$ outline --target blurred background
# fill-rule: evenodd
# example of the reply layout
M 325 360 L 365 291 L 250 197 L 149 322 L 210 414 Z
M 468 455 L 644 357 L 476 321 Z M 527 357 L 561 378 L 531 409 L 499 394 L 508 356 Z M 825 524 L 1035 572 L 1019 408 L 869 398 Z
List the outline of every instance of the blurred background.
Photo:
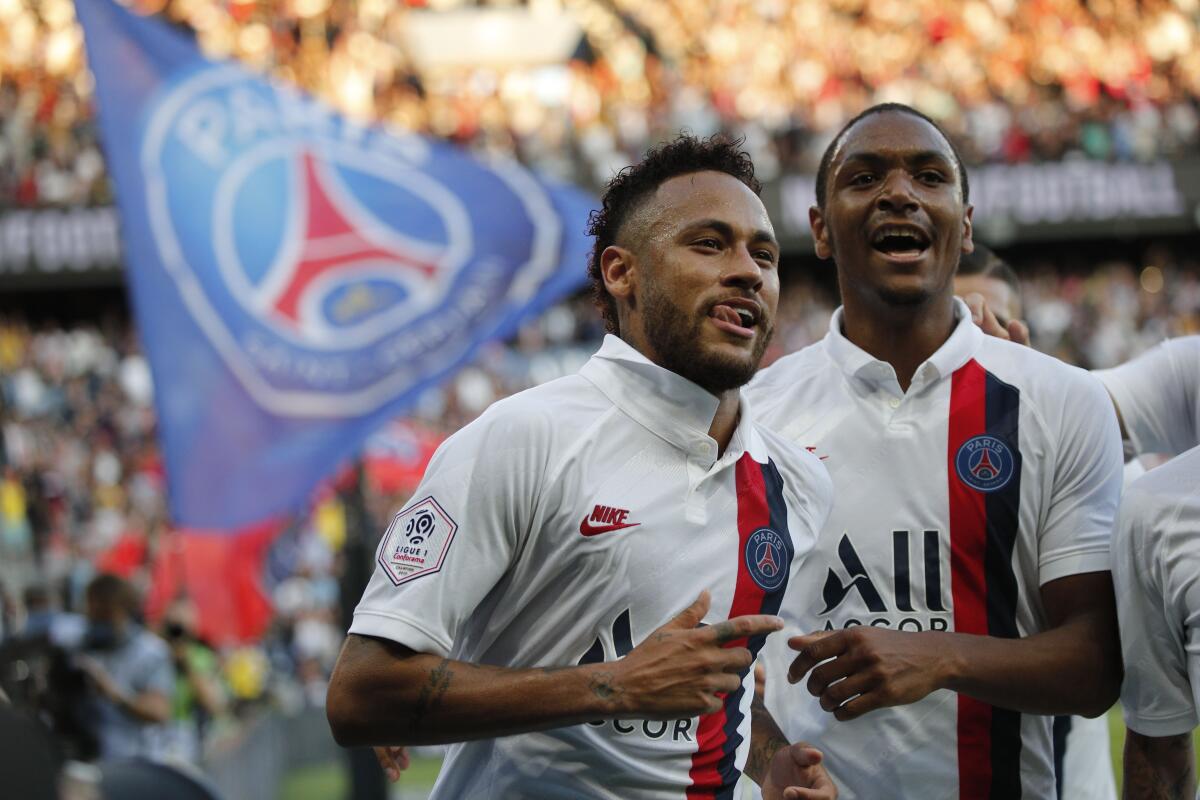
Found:
M 812 256 L 807 220 L 817 160 L 836 129 L 865 106 L 880 101 L 906 102 L 932 116 L 950 133 L 968 163 L 978 236 L 1016 268 L 1035 347 L 1088 369 L 1118 364 L 1165 338 L 1200 331 L 1200 0 L 532 0 L 521 2 L 349 0 L 148 0 L 131 6 L 193 33 L 206 52 L 302 87 L 354 118 L 438 137 L 481 153 L 513 156 L 538 172 L 598 190 L 613 173 L 679 130 L 743 136 L 765 185 L 763 196 L 784 245 L 780 324 L 768 360 L 821 338 L 837 300 L 831 267 Z M 76 761 L 70 781 L 87 788 L 95 735 L 74 659 L 104 600 L 146 625 L 170 650 L 170 713 L 147 747 L 194 765 L 228 798 L 384 796 L 359 766 L 358 775 L 330 740 L 322 709 L 326 681 L 382 527 L 411 491 L 435 446 L 497 399 L 577 369 L 597 347 L 603 330 L 585 292 L 566 299 L 478 358 L 370 439 L 362 458 L 340 470 L 296 517 L 229 540 L 178 529 L 167 514 L 153 400 L 155 389 L 126 294 L 117 214 L 97 130 L 93 81 L 71 0 L 0 0 L 0 635 L 1 687 L 55 725 L 55 746 Z M 424 798 L 439 759 L 430 751 L 390 794 Z

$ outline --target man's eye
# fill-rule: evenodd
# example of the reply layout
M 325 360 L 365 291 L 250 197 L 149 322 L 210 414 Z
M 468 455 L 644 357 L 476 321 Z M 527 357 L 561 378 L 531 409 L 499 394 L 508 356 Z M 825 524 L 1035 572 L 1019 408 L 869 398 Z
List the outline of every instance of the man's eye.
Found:
M 757 259 L 764 260 L 773 264 L 775 263 L 775 257 L 773 251 L 762 250 L 755 252 L 754 257 Z
M 874 181 L 874 176 L 869 173 L 859 173 L 851 178 L 850 184 L 856 186 L 868 185 Z
M 707 237 L 696 241 L 695 240 L 694 245 L 710 249 L 720 249 L 720 242 L 714 238 Z
M 940 172 L 929 170 L 919 172 L 918 178 L 924 182 L 931 183 L 944 183 L 946 180 L 945 176 Z

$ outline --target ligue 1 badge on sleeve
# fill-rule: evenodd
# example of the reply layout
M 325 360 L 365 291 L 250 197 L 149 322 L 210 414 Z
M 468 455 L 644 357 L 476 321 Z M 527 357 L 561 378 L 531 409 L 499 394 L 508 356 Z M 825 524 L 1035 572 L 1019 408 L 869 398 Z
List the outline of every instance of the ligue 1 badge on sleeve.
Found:
M 159 260 L 198 326 L 250 395 L 266 410 L 284 416 L 334 417 L 369 413 L 461 358 L 473 344 L 472 332 L 496 327 L 513 306 L 532 297 L 557 269 L 564 229 L 545 188 L 529 173 L 512 163 L 485 163 L 446 143 L 361 125 L 291 88 L 271 84 L 235 66 L 210 65 L 169 79 L 150 109 L 140 154 L 150 229 Z
M 429 496 L 408 506 L 394 517 L 384 537 L 378 556 L 380 566 L 396 586 L 440 570 L 457 529 L 457 524 L 433 497 Z
M 959 477 L 965 484 L 978 491 L 986 493 L 998 491 L 1008 484 L 1015 471 L 1015 461 L 1010 447 L 997 437 L 986 435 L 980 435 L 967 440 L 959 449 L 955 458 L 955 467 Z

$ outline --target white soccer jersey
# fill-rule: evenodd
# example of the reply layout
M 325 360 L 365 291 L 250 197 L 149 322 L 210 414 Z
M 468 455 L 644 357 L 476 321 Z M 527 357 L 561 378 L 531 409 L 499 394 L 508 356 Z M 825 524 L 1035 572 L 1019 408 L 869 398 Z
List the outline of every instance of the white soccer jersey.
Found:
M 395 516 L 380 546 L 376 571 L 355 613 L 351 632 L 395 640 L 413 649 L 467 661 L 512 667 L 562 666 L 617 659 L 695 600 L 704 588 L 713 594 L 708 623 L 750 613 L 777 613 L 785 591 L 795 591 L 794 574 L 832 505 L 830 479 L 821 464 L 804 450 L 753 424 L 743 399 L 740 424 L 722 457 L 708 433 L 718 399 L 682 377 L 656 366 L 612 335 L 578 375 L 554 381 L 499 402 L 440 447 L 411 503 Z M 753 673 L 747 670 L 741 691 L 728 695 L 720 713 L 665 722 L 620 719 L 451 746 L 433 795 L 437 798 L 652 798 L 730 797 L 748 752 Z M 744 644 L 757 653 L 764 636 Z
M 1119 499 L 1122 459 L 1115 413 L 1100 383 L 1085 372 L 1021 346 L 981 334 L 963 302 L 955 300 L 959 321 L 950 339 L 919 368 L 908 391 L 902 393 L 891 366 L 856 347 L 842 335 L 840 310 L 823 341 L 780 360 L 762 373 L 747 390 L 761 421 L 822 458 L 835 484 L 834 509 L 782 610 L 791 634 L 868 624 L 910 631 L 952 631 L 1012 638 L 1033 634 L 1047 627 L 1039 586 L 1070 575 L 1108 570 L 1109 539 Z M 790 738 L 818 743 L 845 800 L 887 798 L 999 800 L 1054 797 L 1050 718 L 996 708 L 943 689 L 910 706 L 877 710 L 851 722 L 837 722 L 801 685 L 786 684 L 786 667 L 794 656 L 782 636 L 772 638 L 766 649 L 768 705 Z
M 1188 336 L 1165 341 L 1135 359 L 1112 369 L 1100 370 L 1095 373 L 1105 385 L 1120 409 L 1130 440 L 1137 454 L 1179 454 L 1200 444 L 1200 336 Z
M 1200 704 L 1200 446 L 1147 473 L 1127 488 L 1113 542 L 1112 562 L 1125 667 L 1121 701 L 1127 726 L 1145 736 L 1160 737 L 1188 733 L 1198 725 Z

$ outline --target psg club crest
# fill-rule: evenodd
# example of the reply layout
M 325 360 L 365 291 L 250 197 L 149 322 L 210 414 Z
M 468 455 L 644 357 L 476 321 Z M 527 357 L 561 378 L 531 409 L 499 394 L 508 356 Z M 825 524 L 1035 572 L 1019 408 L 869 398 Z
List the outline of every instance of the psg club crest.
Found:
M 769 528 L 760 528 L 749 537 L 745 546 L 744 557 L 746 567 L 753 580 L 763 589 L 769 592 L 777 590 L 782 586 L 787 576 L 790 563 L 790 554 L 782 537 Z
M 464 354 L 473 342 L 465 332 L 485 328 L 514 303 L 530 298 L 557 269 L 562 237 L 561 220 L 543 186 L 516 165 L 486 164 L 435 141 L 363 127 L 293 90 L 268 84 L 235 67 L 209 65 L 168 80 L 149 109 L 140 152 L 153 242 L 188 311 L 244 387 L 263 408 L 285 416 L 337 416 L 370 412 Z
M 378 562 L 385 573 L 396 586 L 440 570 L 457 529 L 457 524 L 431 495 L 411 505 L 394 517 L 382 541 L 378 555 Z
M 967 440 L 959 449 L 955 459 L 955 466 L 959 477 L 964 483 L 978 491 L 987 493 L 996 491 L 1007 485 L 1013 475 L 1015 467 L 1014 457 L 1009 446 L 995 436 L 981 435 Z

